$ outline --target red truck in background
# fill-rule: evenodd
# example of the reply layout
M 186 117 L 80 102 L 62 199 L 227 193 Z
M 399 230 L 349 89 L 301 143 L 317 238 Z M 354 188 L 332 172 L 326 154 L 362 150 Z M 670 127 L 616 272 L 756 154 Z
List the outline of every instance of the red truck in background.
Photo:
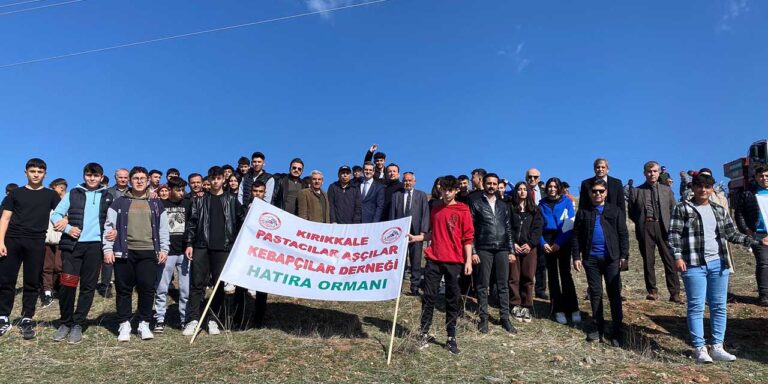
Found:
M 729 200 L 730 205 L 733 209 L 737 206 L 739 197 L 742 191 L 753 183 L 754 170 L 754 166 L 758 164 L 768 164 L 768 140 L 762 139 L 751 144 L 746 156 L 729 162 L 724 165 L 724 175 L 731 180 L 728 182 Z

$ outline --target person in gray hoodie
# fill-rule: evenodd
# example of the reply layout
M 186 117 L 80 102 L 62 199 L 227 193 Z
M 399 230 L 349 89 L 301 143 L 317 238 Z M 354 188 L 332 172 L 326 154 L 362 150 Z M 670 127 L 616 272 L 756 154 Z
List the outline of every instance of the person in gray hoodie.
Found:
M 143 341 L 154 337 L 148 325 L 152 318 L 152 307 L 154 300 L 154 286 L 157 270 L 157 265 L 165 262 L 170 248 L 169 231 L 169 224 L 166 212 L 160 199 L 149 197 L 148 184 L 148 171 L 142 167 L 134 167 L 130 172 L 131 188 L 124 196 L 115 200 L 108 210 L 105 225 L 105 233 L 115 229 L 114 236 L 104 236 L 103 247 L 105 264 L 114 264 L 115 276 L 117 317 L 120 324 L 118 332 L 118 341 L 129 341 L 132 330 L 130 320 L 132 313 L 132 293 L 135 286 L 138 292 L 138 313 L 140 320 L 138 332 Z

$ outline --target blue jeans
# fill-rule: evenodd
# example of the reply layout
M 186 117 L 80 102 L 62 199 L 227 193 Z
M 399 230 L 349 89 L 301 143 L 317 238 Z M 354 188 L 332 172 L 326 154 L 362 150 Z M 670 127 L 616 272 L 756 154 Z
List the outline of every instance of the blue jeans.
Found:
M 687 266 L 687 271 L 681 274 L 685 286 L 687 297 L 687 323 L 693 347 L 701 347 L 705 345 L 703 320 L 705 303 L 708 303 L 710 310 L 710 326 L 712 334 L 712 344 L 723 344 L 727 320 L 726 299 L 730 269 L 721 270 L 721 263 L 719 259 L 704 266 Z
M 180 255 L 168 255 L 166 262 L 157 266 L 157 271 L 155 301 L 155 317 L 158 322 L 165 322 L 168 289 L 173 277 L 174 270 L 178 271 L 179 301 L 178 306 L 180 317 L 182 324 L 186 322 L 186 307 L 189 295 L 189 281 L 190 263 L 186 256 L 182 254 Z

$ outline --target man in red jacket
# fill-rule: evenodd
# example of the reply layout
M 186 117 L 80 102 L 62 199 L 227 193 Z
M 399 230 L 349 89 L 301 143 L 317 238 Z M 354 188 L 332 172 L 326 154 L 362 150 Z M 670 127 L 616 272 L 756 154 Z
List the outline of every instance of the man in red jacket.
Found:
M 463 269 L 465 275 L 472 275 L 472 245 L 474 237 L 474 229 L 471 215 L 468 206 L 455 200 L 459 187 L 459 181 L 454 176 L 445 176 L 439 183 L 442 203 L 435 204 L 430 214 L 431 244 L 424 252 L 427 260 L 425 271 L 425 287 L 422 304 L 420 350 L 426 347 L 435 339 L 428 334 L 432 321 L 434 306 L 441 280 L 445 279 L 446 313 L 446 328 L 448 338 L 445 347 L 451 354 L 459 354 L 456 338 L 456 326 L 460 311 L 460 290 L 458 281 Z M 424 235 L 409 235 L 409 241 L 424 241 Z

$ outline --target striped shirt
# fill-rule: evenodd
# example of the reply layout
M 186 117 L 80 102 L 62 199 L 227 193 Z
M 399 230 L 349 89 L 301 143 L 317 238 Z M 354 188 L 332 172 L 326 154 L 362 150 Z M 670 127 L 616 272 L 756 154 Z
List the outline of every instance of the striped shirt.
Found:
M 668 240 L 676 261 L 682 259 L 689 265 L 696 266 L 705 265 L 705 232 L 702 218 L 694 206 L 693 202 L 690 200 L 676 204 L 673 210 L 670 225 Z M 731 218 L 726 212 L 723 207 L 715 203 L 710 202 L 716 221 L 715 235 L 719 246 L 719 257 L 724 268 L 731 268 L 727 258 L 727 241 L 748 246 L 752 246 L 758 242 L 752 238 L 737 231 Z

